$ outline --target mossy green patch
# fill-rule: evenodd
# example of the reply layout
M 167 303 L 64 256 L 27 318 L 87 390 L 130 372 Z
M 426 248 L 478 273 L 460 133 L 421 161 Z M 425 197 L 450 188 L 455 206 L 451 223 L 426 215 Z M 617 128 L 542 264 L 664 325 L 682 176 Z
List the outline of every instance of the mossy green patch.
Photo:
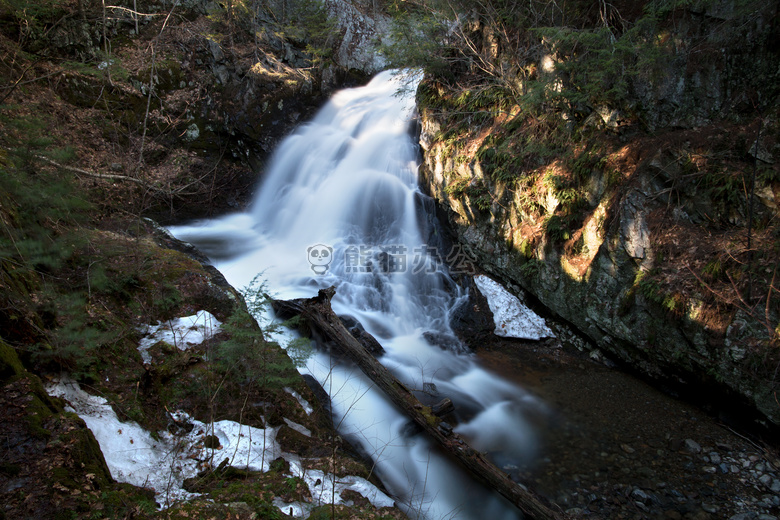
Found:
M 8 378 L 21 375 L 24 371 L 24 368 L 15 350 L 1 339 L 0 340 L 0 381 L 6 380 Z
M 130 125 L 136 125 L 143 120 L 147 105 L 145 97 L 132 90 L 108 83 L 107 76 L 99 77 L 80 73 L 66 72 L 57 84 L 57 92 L 64 100 L 78 108 L 97 108 L 102 109 L 111 114 L 123 123 Z M 159 102 L 152 101 L 153 108 L 159 107 Z
M 93 511 L 100 513 L 100 518 L 122 518 L 126 515 L 142 518 L 158 517 L 153 490 L 135 487 L 129 484 L 115 483 L 108 489 L 102 490 L 93 504 Z
M 27 413 L 24 418 L 27 424 L 29 434 L 42 439 L 50 438 L 51 432 L 44 427 L 44 421 L 52 415 L 52 411 L 44 403 L 39 395 L 31 394 L 27 398 L 29 401 L 27 405 Z
M 432 410 L 429 406 L 422 406 L 420 412 L 423 416 L 430 427 L 435 427 L 441 422 L 441 418 L 435 415 Z

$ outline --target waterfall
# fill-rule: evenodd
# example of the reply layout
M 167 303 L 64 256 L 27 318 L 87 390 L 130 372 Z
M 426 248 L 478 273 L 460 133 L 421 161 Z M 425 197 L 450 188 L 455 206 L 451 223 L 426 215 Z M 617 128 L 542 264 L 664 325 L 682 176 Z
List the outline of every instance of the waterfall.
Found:
M 429 215 L 420 214 L 426 204 L 417 184 L 417 146 L 409 130 L 415 114 L 414 91 L 420 79 L 417 73 L 389 71 L 377 75 L 367 86 L 337 92 L 315 118 L 283 141 L 274 155 L 253 204 L 247 212 L 171 229 L 175 236 L 199 246 L 234 286 L 246 286 L 259 272 L 277 298 L 312 297 L 320 287 L 337 286 L 332 308 L 338 315 L 351 317 L 377 338 L 386 351 L 380 360 L 404 383 L 432 401 L 448 396 L 455 404 L 459 423 L 455 428 L 479 450 L 489 452 L 496 462 L 508 469 L 523 464 L 533 456 L 537 441 L 527 415 L 543 411 L 543 404 L 522 389 L 482 369 L 471 354 L 462 352 L 448 322 L 448 314 L 465 293 L 453 282 L 442 259 L 450 253 L 424 239 L 435 234 Z M 334 421 L 343 435 L 359 445 L 374 461 L 378 477 L 412 518 L 517 518 L 518 512 L 500 497 L 482 488 L 409 426 L 409 420 L 397 411 L 359 370 L 318 350 L 301 370 L 314 376 L 331 396 Z

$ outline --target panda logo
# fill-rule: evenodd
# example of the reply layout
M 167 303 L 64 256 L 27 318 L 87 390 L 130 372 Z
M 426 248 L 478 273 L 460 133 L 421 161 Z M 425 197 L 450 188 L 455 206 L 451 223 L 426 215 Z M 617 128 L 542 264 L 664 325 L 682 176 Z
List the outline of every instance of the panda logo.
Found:
M 322 275 L 328 272 L 329 266 L 332 261 L 333 253 L 333 248 L 322 244 L 318 244 L 308 248 L 307 251 L 308 260 L 311 265 L 311 269 L 318 275 Z

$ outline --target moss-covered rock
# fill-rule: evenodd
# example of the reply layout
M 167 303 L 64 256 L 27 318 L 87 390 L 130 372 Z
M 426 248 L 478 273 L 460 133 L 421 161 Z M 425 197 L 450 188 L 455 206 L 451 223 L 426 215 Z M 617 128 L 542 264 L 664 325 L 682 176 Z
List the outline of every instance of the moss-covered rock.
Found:
M 723 300 L 700 270 L 730 242 L 743 236 L 739 226 L 727 231 L 729 215 L 712 210 L 706 218 L 719 222 L 713 226 L 693 223 L 691 215 L 719 205 L 702 201 L 708 197 L 721 197 L 728 185 L 719 183 L 717 190 L 704 191 L 700 183 L 665 182 L 654 159 L 629 163 L 619 182 L 609 181 L 610 167 L 588 169 L 586 177 L 601 187 L 589 194 L 590 201 L 568 214 L 562 198 L 564 188 L 547 183 L 551 170 L 564 179 L 568 168 L 558 160 L 546 166 L 546 176 L 534 169 L 516 171 L 515 183 L 494 179 L 495 165 L 476 156 L 456 161 L 441 129 L 443 116 L 423 108 L 423 144 L 426 149 L 423 186 L 434 196 L 462 248 L 470 253 L 476 266 L 510 285 L 528 291 L 552 314 L 574 325 L 598 347 L 626 365 L 693 397 L 704 396 L 702 404 L 758 412 L 752 417 L 780 425 L 780 410 L 774 397 L 778 382 L 771 369 L 778 359 L 770 341 L 777 341 L 767 324 L 777 324 L 778 306 L 770 297 L 767 314 L 738 312 L 738 294 Z M 763 263 L 754 263 L 755 291 L 760 286 L 765 298 L 772 272 L 770 256 L 778 249 L 771 231 L 761 243 Z M 467 193 L 452 187 L 464 179 L 479 179 L 489 190 L 490 207 L 481 211 Z M 769 205 L 755 209 L 754 218 L 769 227 L 778 217 Z M 484 134 L 463 132 L 463 149 L 477 149 Z M 745 352 L 763 353 L 763 369 L 744 360 Z M 619 145 L 620 154 L 631 154 L 632 146 Z M 666 161 L 663 167 L 672 168 L 675 161 Z M 551 228 L 552 216 L 559 227 Z M 724 291 L 734 289 L 723 283 Z
M 187 87 L 187 82 L 181 67 L 181 60 L 174 57 L 170 57 L 160 61 L 153 66 L 148 67 L 138 72 L 135 81 L 142 93 L 149 94 L 146 90 L 150 84 L 152 72 L 154 72 L 154 80 L 152 84 L 158 95 L 165 95 L 169 92 Z
M 117 83 L 109 83 L 106 75 L 102 74 L 98 75 L 96 70 L 96 75 L 90 75 L 79 72 L 65 72 L 57 85 L 57 93 L 67 102 L 77 107 L 84 108 L 98 108 L 107 112 L 124 124 L 136 126 L 143 121 L 147 103 L 145 98 L 132 90 Z M 152 108 L 156 106 L 156 101 Z
M 24 371 L 24 369 L 14 349 L 8 345 L 0 338 L 0 381 L 4 381 L 13 377 L 21 375 Z
M 0 392 L 0 425 L 5 436 L 4 462 L 0 473 L 1 499 L 8 518 L 34 516 L 38 518 L 56 518 L 64 509 L 77 515 L 107 507 L 104 501 L 108 494 L 121 494 L 123 498 L 118 507 L 108 507 L 120 515 L 132 510 L 137 497 L 148 497 L 147 493 L 132 487 L 116 488 L 97 442 L 85 423 L 76 414 L 64 412 L 61 400 L 49 398 L 38 377 L 23 370 L 16 377 L 4 380 Z

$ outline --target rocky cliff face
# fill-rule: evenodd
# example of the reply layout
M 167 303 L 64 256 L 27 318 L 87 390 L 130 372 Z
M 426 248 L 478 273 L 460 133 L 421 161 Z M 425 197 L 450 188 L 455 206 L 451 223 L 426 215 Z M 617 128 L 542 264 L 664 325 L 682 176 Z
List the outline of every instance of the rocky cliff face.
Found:
M 461 244 L 470 248 L 480 268 L 531 293 L 553 314 L 573 325 L 608 355 L 668 385 L 749 404 L 763 419 L 780 425 L 780 405 L 776 402 L 778 310 L 775 288 L 779 187 L 776 109 L 764 103 L 761 121 L 745 107 L 749 100 L 776 97 L 773 84 L 764 82 L 754 72 L 763 70 L 775 75 L 770 41 L 776 34 L 770 19 L 757 16 L 738 29 L 725 29 L 737 16 L 718 2 L 679 14 L 679 24 L 667 28 L 676 45 L 661 76 L 631 79 L 629 105 L 639 119 L 630 121 L 623 110 L 589 107 L 590 117 L 574 118 L 564 113 L 558 128 L 540 136 L 539 126 L 561 117 L 559 112 L 528 119 L 520 107 L 504 107 L 489 118 L 475 114 L 454 117 L 447 109 L 457 102 L 457 91 L 434 79 L 423 85 L 420 98 L 424 163 L 421 174 L 423 184 L 439 204 Z M 754 57 L 756 71 L 735 69 L 746 53 Z M 717 37 L 699 31 L 708 24 L 721 24 Z M 570 78 L 563 75 L 555 88 L 565 89 Z M 544 70 L 544 59 L 559 59 L 544 54 L 537 70 Z M 746 253 L 746 240 L 752 240 L 753 253 Z M 551 142 L 562 135 L 567 143 Z
M 663 73 L 654 77 L 635 77 L 630 79 L 635 103 L 649 128 L 656 129 L 675 127 L 697 128 L 730 115 L 749 113 L 758 106 L 764 105 L 777 96 L 778 62 L 777 6 L 759 6 L 732 0 L 720 0 L 709 2 L 696 2 L 685 8 L 678 8 L 674 15 L 662 23 L 661 38 L 675 38 L 673 50 L 666 55 L 663 64 Z
M 666 212 L 664 193 L 670 184 L 659 179 L 659 157 L 648 159 L 632 175 L 632 185 L 619 194 L 595 192 L 589 213 L 578 233 L 580 242 L 579 251 L 540 235 L 541 220 L 524 214 L 514 200 L 522 194 L 507 192 L 506 187 L 486 179 L 479 164 L 457 165 L 441 151 L 441 145 L 428 142 L 437 122 L 427 117 L 423 123 L 423 143 L 427 142 L 422 183 L 445 211 L 448 221 L 462 245 L 469 247 L 478 265 L 486 271 L 529 292 L 554 314 L 570 323 L 592 340 L 596 347 L 648 375 L 666 382 L 683 383 L 695 391 L 716 388 L 722 393 L 742 397 L 773 422 L 780 423 L 780 408 L 775 401 L 773 388 L 755 366 L 754 349 L 769 339 L 767 329 L 744 309 L 727 309 L 720 323 L 710 322 L 706 301 L 711 296 L 704 287 L 685 302 L 675 302 L 673 291 L 666 295 L 659 293 L 651 283 L 642 283 L 643 278 L 663 261 L 658 258 L 658 235 L 666 232 L 656 212 Z M 462 177 L 482 180 L 494 201 L 488 210 L 479 210 L 474 197 L 454 195 L 449 188 Z M 680 248 L 706 247 L 707 235 L 700 232 L 688 236 L 695 226 L 681 219 L 677 225 L 688 229 L 679 233 Z M 539 241 L 534 248 L 528 246 L 535 233 Z M 602 185 L 603 179 L 593 178 L 594 185 Z M 675 268 L 683 270 L 688 266 L 679 265 Z
M 231 16 L 224 7 L 205 0 L 195 0 L 170 6 L 139 2 L 138 10 L 149 14 L 135 18 L 126 11 L 110 11 L 106 20 L 95 21 L 95 12 L 84 18 L 65 9 L 45 14 L 62 18 L 46 32 L 31 31 L 20 39 L 26 47 L 49 59 L 66 60 L 58 72 L 47 66 L 36 72 L 56 77 L 52 90 L 79 112 L 94 111 L 100 138 L 83 140 L 84 148 L 100 148 L 98 141 L 121 140 L 113 145 L 112 158 L 104 163 L 82 165 L 97 170 L 104 168 L 170 186 L 172 197 L 146 208 L 147 214 L 163 221 L 201 217 L 247 204 L 256 185 L 257 176 L 279 141 L 310 118 L 335 89 L 360 83 L 382 67 L 382 61 L 373 50 L 371 40 L 384 22 L 357 9 L 350 2 L 331 2 L 319 9 L 323 19 L 305 24 L 327 26 L 326 15 L 331 14 L 335 30 L 341 37 L 312 43 L 309 27 L 294 16 L 307 9 L 307 1 L 254 4 L 256 14 L 235 7 Z M 0 12 L 0 25 L 8 32 L 18 30 L 11 12 Z M 177 194 L 181 182 L 188 187 Z M 68 121 L 71 134 L 75 123 Z

